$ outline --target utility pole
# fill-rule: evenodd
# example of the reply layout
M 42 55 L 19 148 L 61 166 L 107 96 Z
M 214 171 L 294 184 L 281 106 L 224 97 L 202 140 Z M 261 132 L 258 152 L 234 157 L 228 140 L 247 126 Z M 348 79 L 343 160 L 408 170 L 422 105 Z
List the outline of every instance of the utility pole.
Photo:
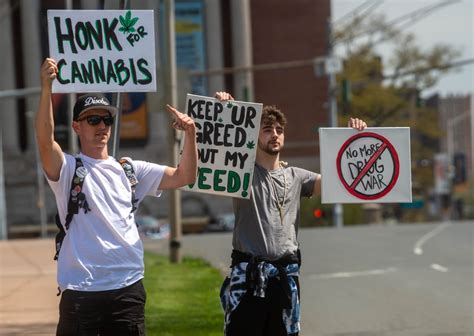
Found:
M 232 36 L 233 58 L 236 66 L 252 66 L 252 47 L 251 24 L 250 19 L 251 15 L 250 8 L 250 1 L 248 0 L 230 1 L 233 15 L 231 22 L 232 22 Z M 249 71 L 248 72 L 236 73 L 234 77 L 235 98 L 239 100 L 253 101 L 254 99 L 253 72 Z
M 329 84 L 328 94 L 329 108 L 329 118 L 331 127 L 338 127 L 337 112 L 337 87 L 336 76 L 337 68 L 341 66 L 336 64 L 338 63 L 335 59 L 333 53 L 333 45 L 332 24 L 330 19 L 328 19 L 327 26 L 327 56 L 325 68 L 326 72 L 328 76 Z M 334 225 L 338 228 L 343 227 L 343 210 L 342 205 L 338 203 L 333 205 L 333 217 Z
M 166 66 L 167 70 L 166 81 L 167 85 L 166 94 L 166 101 L 173 106 L 177 106 L 177 72 L 176 59 L 175 36 L 175 10 L 174 0 L 165 0 L 165 24 L 167 49 L 167 62 Z M 173 263 L 180 263 L 182 258 L 181 253 L 181 234 L 182 230 L 181 215 L 180 191 L 173 188 L 170 192 L 169 208 L 170 236 L 170 261 Z M 170 126 L 168 135 L 169 155 L 172 167 L 177 167 L 178 163 L 178 157 L 179 143 L 175 129 Z
M 34 151 L 35 159 L 36 172 L 37 188 L 37 202 L 36 202 L 39 213 L 40 219 L 40 236 L 43 238 L 47 237 L 47 211 L 46 207 L 45 186 L 45 179 L 43 173 L 43 169 L 41 163 L 38 146 L 34 136 L 35 132 L 34 122 L 35 112 L 31 111 L 27 111 L 26 114 L 28 122 L 28 128 L 31 138 L 29 141 L 30 150 Z
M 114 123 L 113 134 L 112 148 L 111 152 L 113 157 L 116 157 L 117 155 L 118 150 L 120 146 L 120 132 L 121 118 L 122 110 L 121 93 L 119 92 L 117 93 L 116 94 L 116 98 L 115 105 L 117 109 L 117 112 Z M 123 0 L 122 3 L 122 9 L 130 9 L 130 1 L 128 0 Z
M 470 106 L 470 112 L 471 130 L 471 148 L 474 149 L 474 93 L 471 93 Z M 472 152 L 471 155 L 471 172 L 474 171 L 474 155 Z M 474 175 L 470 175 L 473 177 L 474 177 Z
M 77 136 L 72 127 L 69 127 L 68 138 L 69 149 L 71 154 L 75 154 L 78 153 L 78 141 Z M 76 93 L 69 93 L 67 96 L 67 107 L 68 105 L 67 116 L 68 124 L 66 125 L 72 125 L 73 119 L 73 109 L 76 99 Z M 66 9 L 68 10 L 72 10 L 73 8 L 73 1 L 71 0 L 67 0 L 65 1 Z
M 0 128 L 0 240 L 6 240 L 8 237 L 6 210 L 5 190 L 4 177 L 3 154 L 3 144 L 2 140 L 3 136 L 2 128 Z

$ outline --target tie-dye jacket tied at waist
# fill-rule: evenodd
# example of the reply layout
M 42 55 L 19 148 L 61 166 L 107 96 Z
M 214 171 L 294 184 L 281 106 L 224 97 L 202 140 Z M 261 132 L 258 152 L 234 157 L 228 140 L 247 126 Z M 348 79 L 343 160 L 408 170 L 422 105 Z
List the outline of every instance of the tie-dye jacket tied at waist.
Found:
M 247 291 L 258 297 L 264 298 L 265 296 L 269 278 L 277 278 L 280 283 L 283 293 L 281 302 L 282 308 L 282 318 L 287 330 L 288 334 L 300 332 L 300 307 L 297 278 L 299 275 L 299 262 L 289 263 L 289 264 L 278 261 L 268 261 L 253 257 L 248 261 L 241 261 L 243 258 L 235 258 L 236 252 L 239 256 L 244 255 L 238 251 L 234 251 L 232 255 L 233 259 L 232 267 L 230 275 L 225 280 L 221 289 L 221 302 L 225 315 L 225 331 L 230 323 L 231 313 L 235 310 Z

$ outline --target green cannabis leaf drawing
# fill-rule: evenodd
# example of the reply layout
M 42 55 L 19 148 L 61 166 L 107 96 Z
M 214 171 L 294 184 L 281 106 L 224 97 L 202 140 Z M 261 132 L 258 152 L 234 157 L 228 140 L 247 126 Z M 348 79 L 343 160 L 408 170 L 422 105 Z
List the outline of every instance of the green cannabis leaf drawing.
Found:
M 135 32 L 135 28 L 133 27 L 139 19 L 138 17 L 132 18 L 131 15 L 131 11 L 127 11 L 124 18 L 123 16 L 119 16 L 120 24 L 121 22 L 122 27 L 119 28 L 119 31 L 123 32 L 125 34 Z
M 253 149 L 255 147 L 255 143 L 253 141 L 249 141 L 246 145 L 248 149 Z

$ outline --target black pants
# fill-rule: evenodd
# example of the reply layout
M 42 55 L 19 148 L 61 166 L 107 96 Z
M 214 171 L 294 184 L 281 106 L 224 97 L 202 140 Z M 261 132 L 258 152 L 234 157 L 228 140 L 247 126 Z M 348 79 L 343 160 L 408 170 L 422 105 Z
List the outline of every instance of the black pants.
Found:
M 129 336 L 138 336 L 145 335 L 145 326 L 144 311 L 146 298 L 146 294 L 141 280 L 129 286 L 116 290 L 93 292 L 66 290 L 62 293 L 59 309 L 60 315 L 56 336 L 115 336 L 120 335 Z
M 282 309 L 280 299 L 281 292 L 280 285 L 276 279 L 269 279 L 267 288 L 265 298 L 256 297 L 249 290 L 244 296 L 236 309 L 232 312 L 230 320 L 231 320 L 227 334 L 229 336 L 297 336 L 298 333 L 288 335 L 282 317 Z

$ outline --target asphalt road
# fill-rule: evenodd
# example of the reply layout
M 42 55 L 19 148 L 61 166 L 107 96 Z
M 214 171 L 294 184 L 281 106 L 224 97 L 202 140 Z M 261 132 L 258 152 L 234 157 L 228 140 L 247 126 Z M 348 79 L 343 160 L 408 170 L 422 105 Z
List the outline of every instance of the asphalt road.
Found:
M 302 300 L 302 336 L 474 336 L 474 251 L 473 247 L 474 231 L 474 221 L 444 223 L 360 226 L 340 229 L 324 228 L 300 230 L 299 237 L 301 243 L 303 264 L 301 272 Z M 183 236 L 183 253 L 205 258 L 225 273 L 228 269 L 231 246 L 231 234 L 226 233 Z M 167 253 L 165 241 L 146 241 L 145 247 Z

